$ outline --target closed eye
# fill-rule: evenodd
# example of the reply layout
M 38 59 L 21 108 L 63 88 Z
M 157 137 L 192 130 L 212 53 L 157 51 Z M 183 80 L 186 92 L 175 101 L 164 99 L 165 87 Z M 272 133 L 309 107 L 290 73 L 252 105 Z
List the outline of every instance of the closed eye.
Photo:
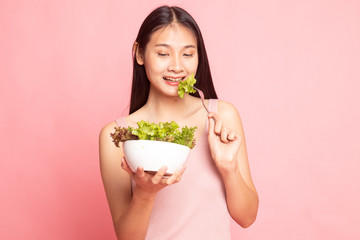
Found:
M 162 53 L 158 53 L 158 56 L 164 57 L 169 55 L 170 54 Z

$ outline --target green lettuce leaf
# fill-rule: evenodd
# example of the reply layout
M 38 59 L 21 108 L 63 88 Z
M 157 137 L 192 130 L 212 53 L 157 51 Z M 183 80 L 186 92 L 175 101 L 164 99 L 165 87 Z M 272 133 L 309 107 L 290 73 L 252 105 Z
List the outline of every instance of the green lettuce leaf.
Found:
M 194 135 L 195 133 L 196 127 L 190 127 L 190 128 L 186 126 L 180 129 L 179 125 L 176 122 L 172 121 L 171 122 L 150 123 L 146 121 L 137 121 L 138 128 L 126 127 L 128 128 L 119 127 L 115 127 L 115 132 L 110 134 L 116 146 L 119 147 L 119 142 L 123 142 L 127 140 L 152 140 L 170 142 L 180 144 L 188 147 L 192 149 L 195 145 L 195 139 Z
M 178 96 L 179 94 L 180 98 L 183 98 L 185 93 L 195 93 L 196 91 L 193 87 L 193 86 L 196 82 L 196 80 L 193 73 L 192 75 L 191 73 L 190 77 L 189 77 L 183 81 L 180 81 L 178 87 Z

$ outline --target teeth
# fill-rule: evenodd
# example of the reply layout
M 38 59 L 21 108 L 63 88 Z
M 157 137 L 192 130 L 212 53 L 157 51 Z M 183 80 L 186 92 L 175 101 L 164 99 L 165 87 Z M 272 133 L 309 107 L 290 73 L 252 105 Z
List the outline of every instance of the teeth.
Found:
M 168 78 L 164 77 L 165 80 L 175 82 L 181 81 L 183 78 Z

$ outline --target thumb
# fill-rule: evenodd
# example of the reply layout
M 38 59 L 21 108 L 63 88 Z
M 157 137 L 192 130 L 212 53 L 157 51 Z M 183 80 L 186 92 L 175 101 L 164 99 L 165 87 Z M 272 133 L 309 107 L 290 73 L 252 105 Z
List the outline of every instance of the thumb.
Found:
M 131 177 L 132 175 L 133 177 L 134 173 L 128 164 L 125 158 L 126 157 L 122 157 L 121 161 L 121 165 L 122 169 L 126 171 Z

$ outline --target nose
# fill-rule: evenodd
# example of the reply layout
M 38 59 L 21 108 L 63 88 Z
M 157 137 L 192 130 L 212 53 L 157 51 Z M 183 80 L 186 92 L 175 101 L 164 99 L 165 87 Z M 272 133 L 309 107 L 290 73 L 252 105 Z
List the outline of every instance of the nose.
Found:
M 168 68 L 168 70 L 176 73 L 179 73 L 183 71 L 183 68 L 181 60 L 179 56 L 177 55 L 173 55 L 171 58 Z

